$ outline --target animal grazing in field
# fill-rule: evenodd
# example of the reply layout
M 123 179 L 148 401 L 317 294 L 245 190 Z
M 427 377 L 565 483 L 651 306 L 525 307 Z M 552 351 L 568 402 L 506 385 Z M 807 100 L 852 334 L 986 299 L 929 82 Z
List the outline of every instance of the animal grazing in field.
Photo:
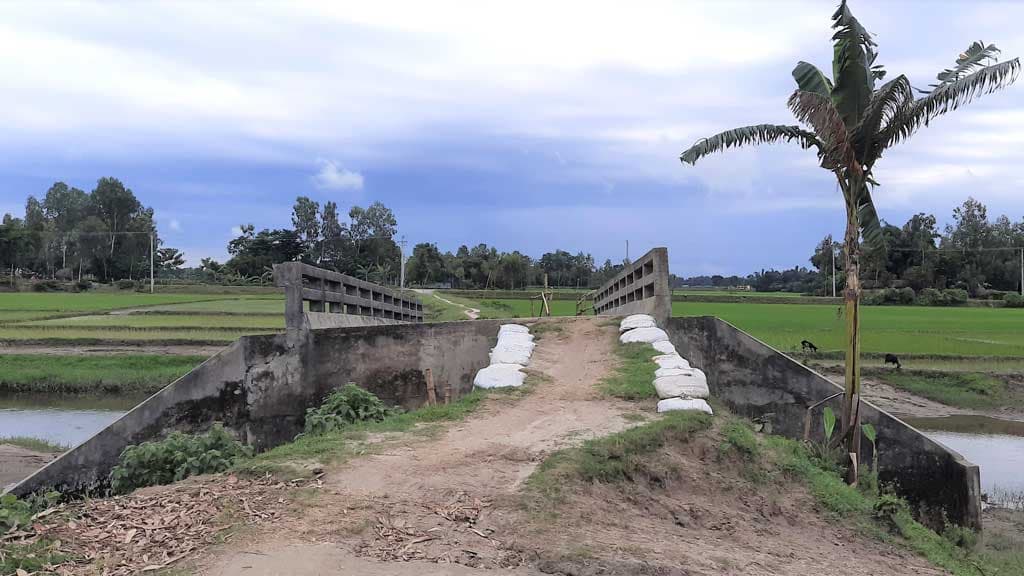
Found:
M 901 367 L 900 361 L 896 355 L 886 353 L 884 360 L 884 364 L 893 364 L 898 371 Z
M 802 351 L 818 352 L 817 346 L 811 342 L 807 340 L 801 340 L 801 347 Z

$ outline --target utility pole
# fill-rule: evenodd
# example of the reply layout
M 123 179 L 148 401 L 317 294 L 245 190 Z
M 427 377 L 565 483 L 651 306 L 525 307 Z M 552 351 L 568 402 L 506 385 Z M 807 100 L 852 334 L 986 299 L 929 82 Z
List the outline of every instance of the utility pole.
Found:
M 400 288 L 404 289 L 405 275 L 405 258 L 404 254 L 407 242 L 405 236 L 403 235 L 399 243 L 400 249 Z
M 1021 249 L 1021 260 L 1020 258 L 1021 266 L 1021 295 L 1024 296 L 1024 246 Z
M 625 250 L 626 254 L 625 255 L 625 259 L 628 264 L 629 260 L 629 243 L 628 238 L 625 242 Z
M 154 235 L 150 232 L 150 246 L 151 250 L 150 259 L 150 290 L 151 294 L 155 293 L 155 240 Z

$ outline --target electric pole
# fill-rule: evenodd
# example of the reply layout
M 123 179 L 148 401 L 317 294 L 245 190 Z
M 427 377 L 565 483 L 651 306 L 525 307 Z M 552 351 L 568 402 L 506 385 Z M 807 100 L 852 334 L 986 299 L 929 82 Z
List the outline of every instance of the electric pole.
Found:
M 832 258 L 832 297 L 835 298 L 836 296 L 836 276 L 835 253 L 835 249 L 834 245 L 830 244 L 830 250 Z
M 154 274 L 155 266 L 155 240 L 154 235 L 150 232 L 150 246 L 151 250 L 150 259 L 150 288 L 151 294 L 155 293 L 155 272 Z
M 407 242 L 405 236 L 403 235 L 399 243 L 400 249 L 400 288 L 404 290 L 405 272 L 405 258 L 404 254 Z

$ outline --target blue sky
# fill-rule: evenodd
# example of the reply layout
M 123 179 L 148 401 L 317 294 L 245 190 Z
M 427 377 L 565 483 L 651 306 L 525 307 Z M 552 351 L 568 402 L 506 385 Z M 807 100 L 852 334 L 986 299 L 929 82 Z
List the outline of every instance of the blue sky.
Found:
M 347 206 L 380 200 L 393 209 L 408 242 L 434 241 L 444 250 L 481 242 L 537 256 L 552 248 L 591 252 L 597 260 L 623 258 L 626 239 L 635 255 L 652 246 L 666 245 L 676 274 L 746 273 L 759 268 L 804 265 L 814 244 L 827 233 L 839 234 L 844 219 L 836 187 L 809 152 L 783 145 L 727 153 L 688 168 L 678 163 L 679 152 L 700 137 L 732 127 L 763 122 L 793 123 L 784 103 L 793 88 L 790 71 L 801 58 L 830 69 L 830 20 L 835 1 L 777 2 L 433 2 L 0 4 L 0 123 L 0 210 L 21 213 L 27 194 L 42 195 L 55 179 L 90 190 L 99 176 L 118 176 L 155 210 L 166 244 L 183 249 L 191 263 L 209 255 L 222 260 L 234 226 L 250 222 L 262 227 L 289 226 L 291 204 L 298 194 Z M 934 212 L 943 222 L 968 193 L 1017 221 L 1023 216 L 1024 90 L 1024 82 L 936 122 L 878 162 L 876 200 L 883 218 L 900 224 L 916 211 Z M 1024 54 L 1024 4 L 1000 2 L 855 2 L 850 6 L 880 44 L 880 63 L 924 87 L 974 39 L 995 42 L 1008 57 Z

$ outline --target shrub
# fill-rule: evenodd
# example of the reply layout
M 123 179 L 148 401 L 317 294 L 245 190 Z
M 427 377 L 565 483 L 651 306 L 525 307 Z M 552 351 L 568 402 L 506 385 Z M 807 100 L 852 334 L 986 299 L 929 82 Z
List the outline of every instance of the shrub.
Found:
M 304 433 L 313 435 L 321 434 L 342 428 L 347 425 L 358 422 L 369 421 L 382 421 L 388 416 L 396 412 L 396 409 L 387 407 L 377 396 L 353 384 L 349 383 L 326 397 L 320 407 L 308 409 L 306 415 Z
M 125 290 L 134 290 L 138 285 L 136 281 L 127 279 L 116 280 L 115 285 L 118 289 Z
M 915 291 L 910 287 L 905 287 L 900 289 L 899 288 L 898 300 L 900 304 L 909 305 L 914 303 L 916 298 Z
M 1005 303 L 1005 307 L 1010 308 L 1024 308 L 1024 297 L 1019 294 L 1013 293 L 1006 293 L 1003 299 Z
M 0 536 L 20 526 L 25 526 L 29 524 L 33 515 L 56 504 L 60 498 L 60 492 L 49 492 L 42 495 L 33 495 L 23 500 L 10 493 L 0 496 Z
M 32 283 L 32 290 L 36 292 L 48 292 L 61 291 L 61 284 L 55 280 L 47 279 L 49 280 L 43 280 Z
M 92 288 L 92 283 L 88 281 L 79 281 L 70 285 L 70 290 L 74 292 L 83 292 L 87 291 Z
M 206 435 L 188 435 L 178 432 L 171 433 L 166 439 L 130 446 L 120 454 L 119 463 L 112 471 L 110 477 L 112 489 L 116 493 L 125 493 L 144 486 L 168 484 L 194 475 L 226 471 L 237 458 L 250 455 L 250 451 L 219 425 L 215 425 Z
M 966 304 L 968 300 L 968 293 L 966 290 L 953 288 L 955 289 L 947 289 L 942 292 L 948 305 L 952 306 Z

